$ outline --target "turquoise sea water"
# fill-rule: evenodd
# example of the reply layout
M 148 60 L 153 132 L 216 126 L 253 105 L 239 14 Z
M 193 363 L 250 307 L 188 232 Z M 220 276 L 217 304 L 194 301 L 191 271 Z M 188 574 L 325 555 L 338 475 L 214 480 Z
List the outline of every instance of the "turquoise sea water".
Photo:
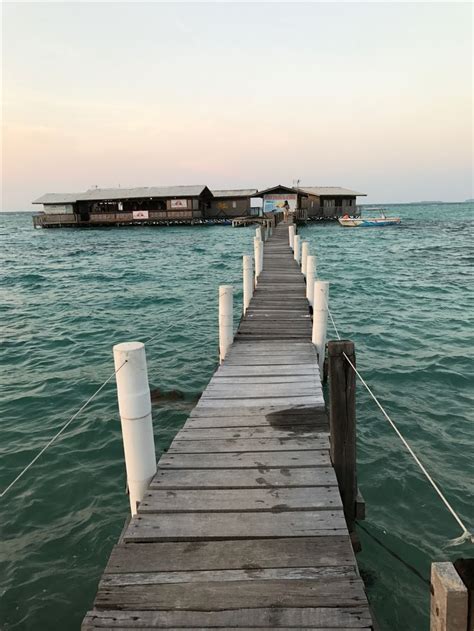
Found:
M 166 449 L 217 366 L 217 286 L 227 282 L 236 285 L 235 323 L 241 308 L 241 254 L 250 253 L 254 230 L 228 227 L 136 228 L 73 230 L 34 230 L 29 214 L 0 215 L 1 297 L 0 309 L 2 340 L 0 424 L 0 491 L 113 371 L 112 344 L 159 334 L 147 347 L 151 388 L 182 391 L 184 399 L 158 402 L 153 408 L 157 450 Z M 470 529 L 474 528 L 472 492 L 474 337 L 472 205 L 393 206 L 389 213 L 403 216 L 401 228 L 347 230 L 329 222 L 300 229 L 317 255 L 318 276 L 331 281 L 330 306 L 342 336 L 355 340 L 358 366 Z M 122 447 L 113 381 L 0 502 L 1 554 L 0 629 L 5 630 L 77 630 L 84 614 L 92 604 L 99 576 L 128 514 Z M 381 631 L 427 631 L 430 589 L 422 578 L 428 579 L 430 562 L 474 555 L 470 544 L 446 549 L 446 542 L 461 532 L 362 387 L 358 387 L 358 449 L 359 483 L 367 504 L 367 518 L 359 532 L 363 548 L 358 560 Z

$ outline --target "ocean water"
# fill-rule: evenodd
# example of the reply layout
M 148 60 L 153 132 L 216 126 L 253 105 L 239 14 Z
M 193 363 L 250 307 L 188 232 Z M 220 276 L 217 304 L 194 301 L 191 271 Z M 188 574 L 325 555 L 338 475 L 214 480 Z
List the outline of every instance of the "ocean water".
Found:
M 157 452 L 166 449 L 209 380 L 217 364 L 217 287 L 223 283 L 236 285 L 235 323 L 241 310 L 241 254 L 251 253 L 253 230 L 221 227 L 120 228 L 79 230 L 34 230 L 29 214 L 0 214 L 1 335 L 0 493 L 35 454 L 113 371 L 112 345 L 117 342 L 158 336 L 146 346 L 151 387 L 167 394 L 153 405 Z M 331 223 L 309 225 L 300 231 L 316 253 L 319 278 L 330 280 L 330 306 L 341 336 L 355 341 L 358 367 L 469 528 L 474 529 L 472 492 L 474 337 L 472 206 L 465 204 L 393 207 L 389 211 L 402 217 L 400 228 L 347 230 Z M 75 630 L 92 604 L 98 579 L 128 514 L 122 446 L 113 380 L 0 502 L 0 628 L 4 630 Z M 358 481 L 367 504 L 367 517 L 359 529 L 363 552 L 357 557 L 381 631 L 427 631 L 429 612 L 429 570 L 431 561 L 473 556 L 473 546 L 445 547 L 450 539 L 460 534 L 459 528 L 415 465 L 362 386 L 358 388 Z

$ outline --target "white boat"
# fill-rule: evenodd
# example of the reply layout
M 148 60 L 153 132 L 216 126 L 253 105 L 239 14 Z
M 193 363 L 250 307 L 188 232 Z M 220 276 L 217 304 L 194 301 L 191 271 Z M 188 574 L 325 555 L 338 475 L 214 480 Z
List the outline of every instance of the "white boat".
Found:
M 355 218 L 345 215 L 338 219 L 341 226 L 346 227 L 381 227 L 399 225 L 402 220 L 398 217 L 386 217 L 384 210 L 385 209 L 371 208 L 370 211 L 379 210 L 380 214 L 380 217 L 359 217 Z

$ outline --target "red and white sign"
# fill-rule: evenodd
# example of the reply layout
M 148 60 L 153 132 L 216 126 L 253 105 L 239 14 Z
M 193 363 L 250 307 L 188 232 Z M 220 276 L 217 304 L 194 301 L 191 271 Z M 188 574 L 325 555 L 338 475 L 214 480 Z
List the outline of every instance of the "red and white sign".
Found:
M 149 211 L 143 210 L 139 210 L 137 211 L 133 211 L 133 219 L 139 219 L 137 220 L 144 219 L 149 219 Z
M 188 205 L 188 200 L 184 199 L 174 199 L 176 200 L 171 200 L 170 205 L 171 209 L 186 209 Z

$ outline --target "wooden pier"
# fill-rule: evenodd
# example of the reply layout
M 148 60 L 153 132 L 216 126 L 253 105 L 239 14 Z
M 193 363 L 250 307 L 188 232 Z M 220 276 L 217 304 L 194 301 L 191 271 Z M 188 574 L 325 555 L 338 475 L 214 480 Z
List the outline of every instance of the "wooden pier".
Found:
M 315 348 L 311 342 L 311 322 L 303 277 L 288 245 L 288 225 L 283 223 L 275 227 L 273 236 L 265 243 L 263 270 L 249 307 L 238 328 L 233 344 L 187 421 L 157 465 L 159 469 L 137 511 L 114 548 L 100 583 L 93 609 L 86 616 L 81 629 L 271 629 L 373 629 L 373 623 L 353 551 L 334 468 L 330 456 L 329 429 Z

